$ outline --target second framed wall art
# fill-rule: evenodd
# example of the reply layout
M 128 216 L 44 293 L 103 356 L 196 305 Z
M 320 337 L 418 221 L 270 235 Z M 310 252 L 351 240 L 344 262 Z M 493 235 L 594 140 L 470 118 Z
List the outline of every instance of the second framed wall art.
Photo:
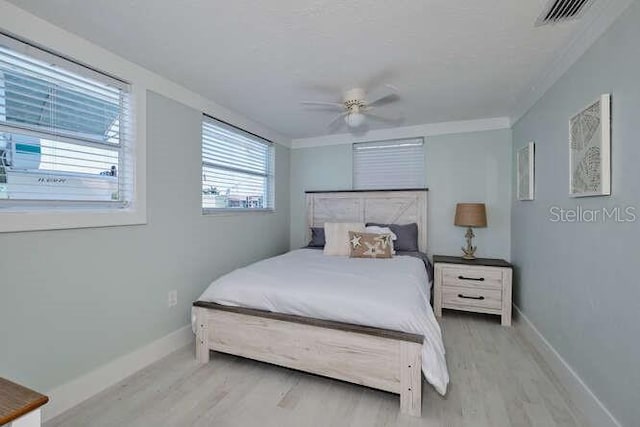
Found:
M 534 200 L 535 180 L 535 146 L 534 142 L 530 142 L 525 146 L 517 151 L 517 199 L 523 201 L 529 201 Z

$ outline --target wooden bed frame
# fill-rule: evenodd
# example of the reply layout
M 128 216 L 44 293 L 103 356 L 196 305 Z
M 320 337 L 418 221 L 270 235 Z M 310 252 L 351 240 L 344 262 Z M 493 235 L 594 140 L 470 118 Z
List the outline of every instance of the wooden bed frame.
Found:
M 421 356 L 423 336 L 397 331 L 245 308 L 225 306 L 197 300 L 194 304 L 196 319 L 196 356 L 199 362 L 208 363 L 210 356 L 209 351 L 214 350 L 367 386 L 400 395 L 400 411 L 409 415 L 421 416 L 422 387 Z M 307 231 L 313 226 L 323 226 L 325 222 L 418 223 L 420 251 L 427 250 L 427 189 L 412 190 L 306 192 L 307 208 Z

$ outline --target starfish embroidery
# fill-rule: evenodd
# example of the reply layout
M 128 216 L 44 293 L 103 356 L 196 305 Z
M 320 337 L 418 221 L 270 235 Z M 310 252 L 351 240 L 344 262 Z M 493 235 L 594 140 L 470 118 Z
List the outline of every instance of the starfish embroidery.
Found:
M 380 247 L 378 243 L 370 244 L 372 243 L 366 242 L 365 241 L 365 245 L 369 248 L 364 252 L 364 255 L 370 256 L 375 258 L 379 254 L 382 252 Z
M 389 246 L 390 235 L 380 235 L 380 236 L 375 238 L 376 241 L 380 243 L 382 248 L 385 248 Z

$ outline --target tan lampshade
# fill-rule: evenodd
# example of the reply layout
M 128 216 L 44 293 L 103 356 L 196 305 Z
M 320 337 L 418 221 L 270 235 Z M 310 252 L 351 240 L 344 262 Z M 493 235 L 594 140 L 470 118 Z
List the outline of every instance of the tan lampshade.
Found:
M 459 203 L 456 207 L 456 211 L 454 225 L 466 227 L 487 227 L 487 220 L 485 204 L 481 203 Z

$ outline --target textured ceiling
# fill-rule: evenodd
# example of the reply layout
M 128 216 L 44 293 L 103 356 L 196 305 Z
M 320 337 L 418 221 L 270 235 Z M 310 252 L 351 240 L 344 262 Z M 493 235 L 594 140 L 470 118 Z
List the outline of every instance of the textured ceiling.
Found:
M 342 89 L 390 82 L 399 88 L 402 101 L 380 108 L 379 114 L 404 118 L 403 125 L 409 125 L 510 115 L 520 95 L 570 41 L 579 25 L 572 23 L 536 28 L 534 23 L 546 0 L 397 0 L 393 1 L 337 0 L 235 0 L 231 1 L 211 0 L 120 0 L 98 1 L 74 0 L 10 0 L 14 4 L 228 107 L 289 136 L 297 138 L 327 134 L 333 112 L 301 107 L 300 100 L 338 101 Z M 371 123 L 372 127 L 389 127 L 389 123 Z

